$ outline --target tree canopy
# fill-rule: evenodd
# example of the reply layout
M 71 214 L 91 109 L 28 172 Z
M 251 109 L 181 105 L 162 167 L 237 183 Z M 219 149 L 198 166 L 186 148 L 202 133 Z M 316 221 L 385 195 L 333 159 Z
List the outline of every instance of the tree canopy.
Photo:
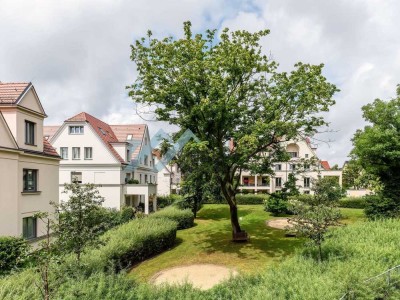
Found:
M 370 124 L 365 126 L 363 130 L 358 130 L 354 136 L 353 141 L 354 147 L 352 151 L 353 157 L 358 160 L 362 167 L 367 173 L 377 177 L 381 184 L 381 194 L 385 200 L 390 199 L 397 204 L 388 203 L 388 209 L 392 210 L 394 206 L 400 212 L 400 110 L 400 84 L 397 88 L 397 97 L 387 101 L 377 99 L 372 103 L 363 106 L 363 116 Z
M 184 38 L 176 39 L 172 37 L 156 39 L 149 30 L 147 37 L 138 40 L 131 47 L 132 53 L 131 58 L 136 64 L 138 73 L 136 81 L 129 87 L 131 96 L 134 101 L 156 107 L 154 111 L 157 119 L 177 125 L 183 130 L 189 129 L 200 139 L 196 146 L 209 169 L 200 171 L 212 173 L 230 207 L 233 233 L 242 231 L 238 222 L 235 196 L 239 182 L 238 178 L 244 169 L 256 173 L 272 173 L 271 162 L 282 160 L 283 151 L 280 146 L 282 142 L 303 135 L 313 135 L 317 128 L 326 124 L 320 112 L 326 111 L 335 103 L 332 98 L 337 89 L 334 85 L 328 82 L 322 74 L 323 65 L 312 65 L 298 62 L 290 73 L 278 71 L 278 64 L 263 53 L 260 40 L 269 34 L 269 29 L 252 33 L 243 30 L 231 31 L 224 29 L 218 37 L 215 30 L 208 30 L 203 34 L 192 34 L 191 22 L 184 22 Z

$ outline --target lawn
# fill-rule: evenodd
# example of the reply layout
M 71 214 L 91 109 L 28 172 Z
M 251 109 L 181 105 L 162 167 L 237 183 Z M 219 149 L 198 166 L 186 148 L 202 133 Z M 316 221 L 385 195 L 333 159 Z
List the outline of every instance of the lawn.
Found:
M 270 214 L 264 211 L 262 205 L 245 205 L 239 206 L 239 215 L 241 227 L 249 233 L 251 238 L 249 243 L 231 243 L 231 229 L 228 206 L 224 204 L 210 204 L 205 206 L 199 211 L 194 228 L 178 231 L 176 247 L 140 264 L 131 269 L 130 275 L 142 281 L 146 281 L 159 271 L 177 266 L 199 263 L 208 263 L 229 266 L 242 273 L 254 273 L 262 271 L 264 267 L 280 261 L 284 257 L 293 254 L 297 247 L 301 247 L 304 243 L 303 239 L 285 237 L 285 232 L 282 230 L 270 228 L 265 225 L 265 220 L 275 219 Z M 362 210 L 352 209 L 342 209 L 345 223 L 350 223 L 363 218 Z

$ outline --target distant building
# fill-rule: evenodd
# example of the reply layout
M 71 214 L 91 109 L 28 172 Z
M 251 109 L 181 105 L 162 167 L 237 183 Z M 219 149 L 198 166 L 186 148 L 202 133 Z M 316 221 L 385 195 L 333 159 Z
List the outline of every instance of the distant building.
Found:
M 154 162 L 147 125 L 139 124 L 117 125 L 110 125 L 87 113 L 83 112 L 64 121 L 62 126 L 45 126 L 45 136 L 56 149 L 62 158 L 60 165 L 59 190 L 61 200 L 67 200 L 69 196 L 62 192 L 64 183 L 70 183 L 74 181 L 81 183 L 92 183 L 96 185 L 101 195 L 105 200 L 102 206 L 119 209 L 123 206 L 131 206 L 135 207 L 143 205 L 145 214 L 156 209 L 157 179 L 157 173 L 154 167 Z
M 153 150 L 153 154 L 155 158 L 155 164 L 159 169 L 158 173 L 157 186 L 157 194 L 161 196 L 166 196 L 172 194 L 180 194 L 181 185 L 181 171 L 179 167 L 176 163 L 168 164 L 164 164 L 161 159 L 160 151 L 156 149 L 157 150 Z
M 292 158 L 286 162 L 276 162 L 273 167 L 275 174 L 271 176 L 266 174 L 252 174 L 248 171 L 243 171 L 240 178 L 240 185 L 239 189 L 241 192 L 260 193 L 271 193 L 280 190 L 284 187 L 284 183 L 288 180 L 289 174 L 294 174 L 297 180 L 296 184 L 300 192 L 306 194 L 312 193 L 312 187 L 313 181 L 321 177 L 332 177 L 337 179 L 340 185 L 342 185 L 342 170 L 331 170 L 328 161 L 321 160 L 317 157 L 315 149 L 307 138 L 306 140 L 292 141 L 285 142 L 284 146 L 287 152 Z M 314 161 L 314 163 L 309 165 L 305 164 L 304 161 Z
M 31 83 L 0 83 L 0 235 L 17 236 L 22 236 L 30 240 L 45 234 L 45 226 L 33 216 L 38 212 L 47 212 L 51 214 L 54 210 L 53 206 L 49 204 L 50 200 L 58 204 L 59 199 L 58 182 L 60 157 L 47 140 L 43 138 L 43 121 L 47 116 L 42 106 L 34 87 Z

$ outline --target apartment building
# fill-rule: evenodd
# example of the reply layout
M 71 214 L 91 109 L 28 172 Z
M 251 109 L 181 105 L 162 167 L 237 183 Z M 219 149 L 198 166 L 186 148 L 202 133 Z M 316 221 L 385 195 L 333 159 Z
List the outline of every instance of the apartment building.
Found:
M 260 193 L 272 193 L 282 189 L 290 174 L 294 174 L 296 177 L 296 184 L 300 192 L 306 194 L 312 194 L 312 183 L 319 178 L 328 177 L 332 177 L 337 179 L 340 185 L 342 185 L 342 170 L 332 170 L 328 161 L 321 160 L 317 157 L 316 148 L 311 145 L 309 139 L 294 141 L 289 141 L 283 144 L 287 152 L 292 158 L 286 162 L 279 162 L 274 164 L 274 175 L 258 174 L 252 174 L 247 171 L 242 172 L 240 180 L 240 185 L 239 189 L 241 192 Z
M 54 209 L 50 201 L 57 203 L 59 199 L 58 182 L 60 157 L 54 149 L 43 136 L 43 121 L 47 116 L 32 83 L 0 83 L 0 236 L 20 236 L 32 240 L 45 234 L 45 225 L 33 216 L 39 212 L 47 212 L 51 215 Z
M 64 201 L 68 199 L 68 195 L 63 192 L 63 184 L 75 181 L 79 183 L 94 183 L 105 200 L 102 206 L 119 209 L 123 206 L 144 207 L 145 214 L 156 209 L 157 178 L 147 124 L 110 125 L 85 112 L 82 112 L 68 119 L 60 126 L 44 126 L 45 136 L 61 156 L 59 182 L 60 199 Z
M 181 185 L 181 171 L 179 167 L 176 163 L 169 163 L 167 164 L 162 161 L 160 151 L 157 149 L 153 150 L 153 155 L 155 159 L 155 165 L 158 171 L 157 186 L 157 195 L 167 196 L 171 194 L 179 194 L 181 188 L 180 183 Z

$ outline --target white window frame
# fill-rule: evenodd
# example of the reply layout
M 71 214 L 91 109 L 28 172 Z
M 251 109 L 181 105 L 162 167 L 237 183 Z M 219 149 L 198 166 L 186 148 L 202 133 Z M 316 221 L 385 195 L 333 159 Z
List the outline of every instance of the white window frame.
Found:
M 68 147 L 60 147 L 60 155 L 62 159 L 68 159 Z
M 84 126 L 78 126 L 72 125 L 70 126 L 69 127 L 69 134 L 74 135 L 84 134 Z
M 91 147 L 84 147 L 84 159 L 87 160 L 92 160 L 93 158 L 93 148 Z M 89 153 L 87 152 L 90 152 L 90 156 L 86 155 Z
M 75 160 L 80 160 L 80 147 L 72 147 L 72 159 Z M 73 151 L 77 149 L 78 150 L 77 153 L 79 155 L 75 156 L 75 151 Z

